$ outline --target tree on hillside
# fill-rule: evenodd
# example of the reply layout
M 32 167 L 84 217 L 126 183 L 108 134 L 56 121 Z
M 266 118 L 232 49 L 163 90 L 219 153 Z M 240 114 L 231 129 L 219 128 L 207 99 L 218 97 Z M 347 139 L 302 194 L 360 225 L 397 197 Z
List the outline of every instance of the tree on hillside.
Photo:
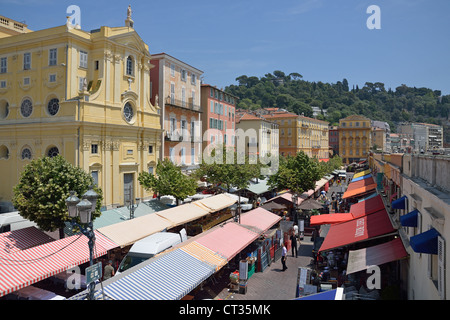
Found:
M 65 201 L 69 196 L 71 191 L 75 191 L 77 196 L 81 199 L 83 194 L 88 191 L 90 186 L 94 185 L 94 181 L 90 175 L 82 169 L 74 166 L 59 155 L 54 157 L 45 157 L 32 160 L 24 169 L 20 177 L 18 184 L 13 189 L 14 195 L 12 200 L 13 204 L 18 210 L 21 216 L 36 223 L 38 227 L 45 231 L 55 231 L 59 228 L 60 238 L 64 238 L 64 222 L 69 220 L 68 212 Z M 97 200 L 96 210 L 93 214 L 93 220 L 101 215 L 100 211 L 102 199 L 102 190 L 94 186 L 94 190 L 100 196 Z
M 432 123 L 444 123 L 448 118 L 450 106 L 450 95 L 444 95 L 438 90 L 433 90 L 426 88 L 409 87 L 404 84 L 395 88 L 386 90 L 384 82 L 366 82 L 361 89 L 356 84 L 350 91 L 348 80 L 344 79 L 335 83 L 311 82 L 303 80 L 300 74 L 295 72 L 288 74 L 280 70 L 265 74 L 262 78 L 243 75 L 237 78 L 239 85 L 231 85 L 225 88 L 226 92 L 233 94 L 239 98 L 239 107 L 246 109 L 254 109 L 260 107 L 279 107 L 288 109 L 298 114 L 305 113 L 304 109 L 305 105 L 318 106 L 328 111 L 326 116 L 317 116 L 332 123 L 337 123 L 340 119 L 352 114 L 358 114 L 363 115 L 373 120 L 385 121 L 393 124 L 390 129 L 395 131 L 396 122 L 409 121 L 413 122 L 428 121 Z M 450 142 L 446 137 L 445 142 Z M 245 99 L 245 103 L 240 103 Z
M 187 197 L 196 193 L 197 184 L 195 179 L 185 175 L 181 172 L 181 168 L 176 165 L 171 161 L 166 158 L 162 161 L 159 161 L 156 168 L 156 175 L 154 175 L 144 171 L 139 174 L 138 179 L 139 183 L 148 191 L 152 191 L 156 193 L 160 196 L 167 195 L 171 195 L 175 198 L 178 206 L 180 200 L 183 200 Z

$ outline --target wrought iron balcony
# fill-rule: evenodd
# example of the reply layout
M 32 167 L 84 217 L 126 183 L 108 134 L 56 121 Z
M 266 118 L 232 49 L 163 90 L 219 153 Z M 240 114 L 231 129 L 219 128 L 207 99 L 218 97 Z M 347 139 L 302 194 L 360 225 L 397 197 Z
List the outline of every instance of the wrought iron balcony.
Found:
M 198 112 L 202 112 L 201 109 L 200 105 L 195 104 L 192 102 L 192 98 L 189 98 L 188 101 L 178 100 L 180 99 L 171 98 L 169 95 L 166 99 L 165 104 L 168 105 L 194 111 Z
M 169 141 L 186 142 L 191 142 L 195 143 L 202 142 L 202 137 L 200 136 L 190 135 L 190 134 L 186 132 L 183 134 L 178 130 L 172 131 L 174 132 L 167 131 L 165 135 L 165 141 Z

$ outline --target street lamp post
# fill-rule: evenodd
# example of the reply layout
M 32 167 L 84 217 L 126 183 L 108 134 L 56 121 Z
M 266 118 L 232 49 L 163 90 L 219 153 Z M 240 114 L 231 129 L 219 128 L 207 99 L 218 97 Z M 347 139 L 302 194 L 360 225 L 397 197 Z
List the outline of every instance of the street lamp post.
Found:
M 297 211 L 298 197 L 297 193 L 295 192 L 292 193 L 293 210 L 293 217 L 294 223 L 298 223 Z
M 71 221 L 72 228 L 74 227 L 78 227 L 82 233 L 84 235 L 89 239 L 88 243 L 90 256 L 90 266 L 94 265 L 93 264 L 93 255 L 95 240 L 95 234 L 93 228 L 92 215 L 95 211 L 98 195 L 91 187 L 82 197 L 83 199 L 81 200 L 76 196 L 74 191 L 70 191 L 70 196 L 66 199 L 66 203 L 68 210 L 69 216 L 72 220 Z M 88 299 L 90 300 L 94 300 L 94 294 L 95 282 L 90 282 L 88 290 L 89 288 Z M 75 220 L 78 216 L 81 222 L 79 223 Z
M 231 212 L 234 220 L 234 222 L 236 222 L 240 224 L 240 220 L 241 208 L 240 204 L 238 201 L 236 208 L 231 208 Z

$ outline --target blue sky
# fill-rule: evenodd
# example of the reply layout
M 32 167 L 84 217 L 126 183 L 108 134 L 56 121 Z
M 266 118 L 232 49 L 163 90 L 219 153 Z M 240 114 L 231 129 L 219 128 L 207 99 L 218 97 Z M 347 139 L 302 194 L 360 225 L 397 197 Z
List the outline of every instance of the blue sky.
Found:
M 351 86 L 357 84 L 361 87 L 367 82 L 384 82 L 386 88 L 394 89 L 402 84 L 439 90 L 444 94 L 450 94 L 450 1 L 446 0 L 281 0 L 277 1 L 257 0 L 236 0 L 220 1 L 208 0 L 136 1 L 74 0 L 66 1 L 44 0 L 0 0 L 0 14 L 19 21 L 25 21 L 33 31 L 64 24 L 68 5 L 78 5 L 81 10 L 81 28 L 88 31 L 103 26 L 123 26 L 128 4 L 132 6 L 135 29 L 148 45 L 152 54 L 165 52 L 204 71 L 204 82 L 221 87 L 238 83 L 234 80 L 241 75 L 260 77 L 279 69 L 285 73 L 298 72 L 308 81 L 336 82 L 346 78 Z M 366 11 L 370 5 L 378 5 L 381 11 L 381 29 L 369 30 L 365 24 L 370 15 Z

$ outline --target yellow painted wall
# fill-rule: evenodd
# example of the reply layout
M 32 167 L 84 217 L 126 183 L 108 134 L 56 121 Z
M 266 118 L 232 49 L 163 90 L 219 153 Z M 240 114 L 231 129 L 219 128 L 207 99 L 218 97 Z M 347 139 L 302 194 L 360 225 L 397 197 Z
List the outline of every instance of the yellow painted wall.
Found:
M 298 141 L 298 148 L 306 153 L 310 157 L 315 157 L 321 159 L 325 159 L 329 158 L 329 147 L 328 122 L 302 116 L 299 116 L 297 121 Z
M 24 148 L 31 149 L 32 158 L 45 156 L 51 147 L 57 147 L 60 153 L 70 162 L 81 167 L 88 172 L 99 171 L 99 185 L 104 191 L 104 205 L 123 204 L 124 173 L 134 173 L 134 197 L 147 197 L 152 196 L 139 186 L 137 179 L 139 173 L 155 166 L 159 157 L 160 135 L 160 121 L 159 108 L 150 104 L 150 54 L 146 45 L 133 28 L 124 27 L 113 28 L 103 27 L 93 33 L 69 28 L 65 25 L 48 29 L 0 38 L 0 58 L 7 57 L 7 73 L 0 73 L 0 81 L 6 81 L 6 88 L 0 88 L 0 159 L 0 201 L 9 201 L 12 196 L 12 188 L 17 183 L 23 167 L 30 160 L 21 158 Z M 21 105 L 26 98 L 33 102 L 32 112 L 27 118 L 21 114 Z M 95 85 L 101 79 L 100 86 L 92 86 L 89 91 L 80 91 L 80 77 L 84 77 Z M 53 98 L 59 99 L 59 111 L 54 115 L 49 114 L 48 103 Z M 133 112 L 133 118 L 128 122 L 124 116 L 124 105 L 130 102 Z M 57 48 L 57 65 L 49 65 L 49 49 Z M 31 52 L 31 70 L 24 70 L 24 55 Z M 133 75 L 126 75 L 126 64 L 128 56 L 132 57 Z M 87 66 L 80 66 L 80 51 L 87 51 Z M 93 144 L 97 145 L 98 153 L 91 153 Z M 50 75 L 55 75 L 54 82 L 50 82 Z M 149 145 L 153 150 L 149 154 Z
M 360 159 L 367 159 L 369 155 L 369 151 L 372 144 L 371 141 L 371 126 L 370 119 L 357 115 L 352 115 L 348 117 L 340 120 L 338 129 L 339 133 L 339 152 L 344 164 L 349 164 L 354 161 L 358 161 Z

